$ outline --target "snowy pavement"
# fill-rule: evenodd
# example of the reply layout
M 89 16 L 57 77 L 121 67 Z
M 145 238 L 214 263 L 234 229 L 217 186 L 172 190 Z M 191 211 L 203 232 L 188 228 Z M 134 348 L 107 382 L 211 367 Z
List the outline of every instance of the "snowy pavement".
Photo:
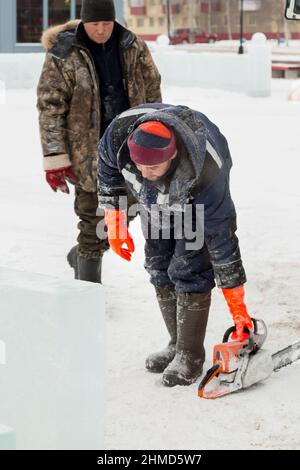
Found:
M 160 384 L 160 375 L 147 373 L 144 368 L 144 360 L 147 354 L 166 345 L 167 337 L 155 300 L 154 291 L 143 268 L 143 242 L 138 219 L 132 224 L 131 231 L 137 247 L 132 263 L 125 262 L 112 253 L 106 253 L 103 267 L 107 309 L 107 362 L 106 449 L 300 449 L 300 363 L 295 364 L 279 372 L 266 381 L 240 393 L 214 401 L 201 400 L 197 396 L 197 384 L 169 389 Z M 300 171 L 299 146 L 300 103 L 288 102 L 286 98 L 291 85 L 287 80 L 273 80 L 271 98 L 253 98 L 223 91 L 180 88 L 164 88 L 164 102 L 184 104 L 204 112 L 218 125 L 229 141 L 234 164 L 231 180 L 232 193 L 238 212 L 238 234 L 247 275 L 246 300 L 251 315 L 266 320 L 269 330 L 266 346 L 272 352 L 300 338 L 299 254 L 300 204 L 299 177 Z M 54 194 L 44 181 L 42 169 L 34 90 L 7 91 L 6 104 L 0 104 L 1 147 L 0 202 L 1 217 L 0 230 L 1 235 L 0 254 L 1 266 L 71 278 L 72 274 L 65 260 L 66 253 L 74 243 L 77 231 L 72 195 Z M 210 367 L 213 345 L 221 340 L 223 332 L 232 323 L 220 293 L 215 289 L 206 340 L 207 361 L 204 368 Z

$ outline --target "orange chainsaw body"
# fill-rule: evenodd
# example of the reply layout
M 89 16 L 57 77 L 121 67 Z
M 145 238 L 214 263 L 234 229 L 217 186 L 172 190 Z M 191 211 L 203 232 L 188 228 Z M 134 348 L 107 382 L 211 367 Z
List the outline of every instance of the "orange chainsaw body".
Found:
M 265 323 L 261 320 L 252 318 L 254 331 L 247 329 L 246 330 L 250 337 L 242 341 L 229 341 L 231 333 L 235 332 L 235 327 L 230 328 L 224 333 L 223 342 L 214 346 L 213 357 L 213 366 L 207 372 L 205 376 L 200 383 L 198 389 L 198 397 L 212 399 L 223 396 L 243 388 L 243 381 L 250 361 L 251 362 L 256 352 L 260 349 L 266 338 L 267 330 Z
M 238 368 L 239 360 L 239 354 L 247 345 L 249 341 L 245 340 L 243 341 L 234 341 L 225 343 L 221 343 L 214 346 L 213 357 L 213 364 L 219 364 L 220 366 L 219 373 L 231 373 Z

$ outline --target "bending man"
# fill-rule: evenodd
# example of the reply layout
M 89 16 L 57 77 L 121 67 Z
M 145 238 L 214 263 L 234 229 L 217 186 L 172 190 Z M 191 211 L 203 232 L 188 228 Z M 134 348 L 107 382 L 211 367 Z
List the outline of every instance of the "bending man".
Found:
M 192 384 L 201 374 L 205 357 L 204 342 L 211 298 L 211 292 L 216 282 L 223 292 L 236 326 L 233 339 L 244 339 L 248 336 L 246 328 L 251 329 L 252 324 L 244 302 L 244 284 L 246 279 L 236 234 L 236 213 L 229 189 L 229 174 L 232 163 L 226 139 L 215 125 L 203 114 L 183 106 L 157 104 L 140 106 L 125 112 L 115 119 L 99 143 L 98 190 L 99 205 L 105 208 L 105 219 L 108 229 L 108 238 L 113 251 L 130 261 L 135 245 L 126 227 L 126 211 L 120 204 L 129 189 L 139 204 L 143 231 L 146 239 L 145 250 L 145 266 L 155 290 L 162 315 L 170 335 L 170 342 L 164 350 L 150 355 L 146 361 L 146 369 L 155 372 L 163 372 L 163 383 L 168 386 Z

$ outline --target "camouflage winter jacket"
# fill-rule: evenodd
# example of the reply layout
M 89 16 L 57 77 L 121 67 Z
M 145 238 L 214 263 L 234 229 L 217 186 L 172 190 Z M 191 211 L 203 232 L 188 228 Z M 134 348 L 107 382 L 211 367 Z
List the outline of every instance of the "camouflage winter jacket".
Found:
M 96 190 L 97 144 L 99 139 L 101 124 L 101 105 L 99 80 L 91 54 L 82 41 L 83 25 L 80 21 L 72 21 L 63 25 L 50 28 L 43 34 L 42 43 L 47 52 L 45 61 L 38 86 L 38 103 L 40 130 L 44 159 L 44 170 L 56 169 L 72 165 L 79 178 L 79 184 L 85 191 L 92 192 Z M 150 53 L 145 43 L 131 32 L 117 23 L 119 42 L 124 81 L 131 107 L 144 103 L 161 102 L 160 81 L 160 75 L 153 61 Z

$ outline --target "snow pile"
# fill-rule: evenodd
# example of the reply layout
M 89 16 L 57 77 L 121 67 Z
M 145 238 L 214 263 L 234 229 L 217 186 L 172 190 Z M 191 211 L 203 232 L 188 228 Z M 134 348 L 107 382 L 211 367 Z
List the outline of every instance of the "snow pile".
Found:
M 144 368 L 144 360 L 147 354 L 163 347 L 168 340 L 156 303 L 153 289 L 143 268 L 143 240 L 138 219 L 130 228 L 137 249 L 130 264 L 110 252 L 105 255 L 103 273 L 107 302 L 107 368 L 106 383 L 107 395 L 105 449 L 300 449 L 300 364 L 290 366 L 271 376 L 267 381 L 242 392 L 214 401 L 201 400 L 197 395 L 197 384 L 182 388 L 167 389 L 161 385 L 161 376 L 147 373 Z M 164 102 L 185 104 L 203 112 L 216 122 L 228 139 L 234 163 L 231 180 L 232 193 L 238 212 L 238 234 L 248 279 L 246 286 L 246 301 L 251 315 L 266 320 L 269 330 L 266 348 L 273 352 L 300 338 L 299 301 L 300 254 L 299 235 L 300 226 L 299 193 L 299 130 L 300 106 L 286 99 L 290 84 L 288 80 L 272 81 L 272 96 L 268 98 L 253 98 L 228 92 L 175 87 L 164 88 Z M 0 177 L 1 240 L 0 257 L 2 266 L 24 269 L 71 279 L 72 273 L 66 262 L 65 255 L 73 244 L 77 233 L 72 196 L 53 193 L 44 182 L 34 92 L 24 91 L 7 92 L 7 105 L 0 107 L 2 171 Z M 213 345 L 221 340 L 224 331 L 232 322 L 220 292 L 215 288 L 205 344 L 207 353 L 205 369 L 211 366 Z

